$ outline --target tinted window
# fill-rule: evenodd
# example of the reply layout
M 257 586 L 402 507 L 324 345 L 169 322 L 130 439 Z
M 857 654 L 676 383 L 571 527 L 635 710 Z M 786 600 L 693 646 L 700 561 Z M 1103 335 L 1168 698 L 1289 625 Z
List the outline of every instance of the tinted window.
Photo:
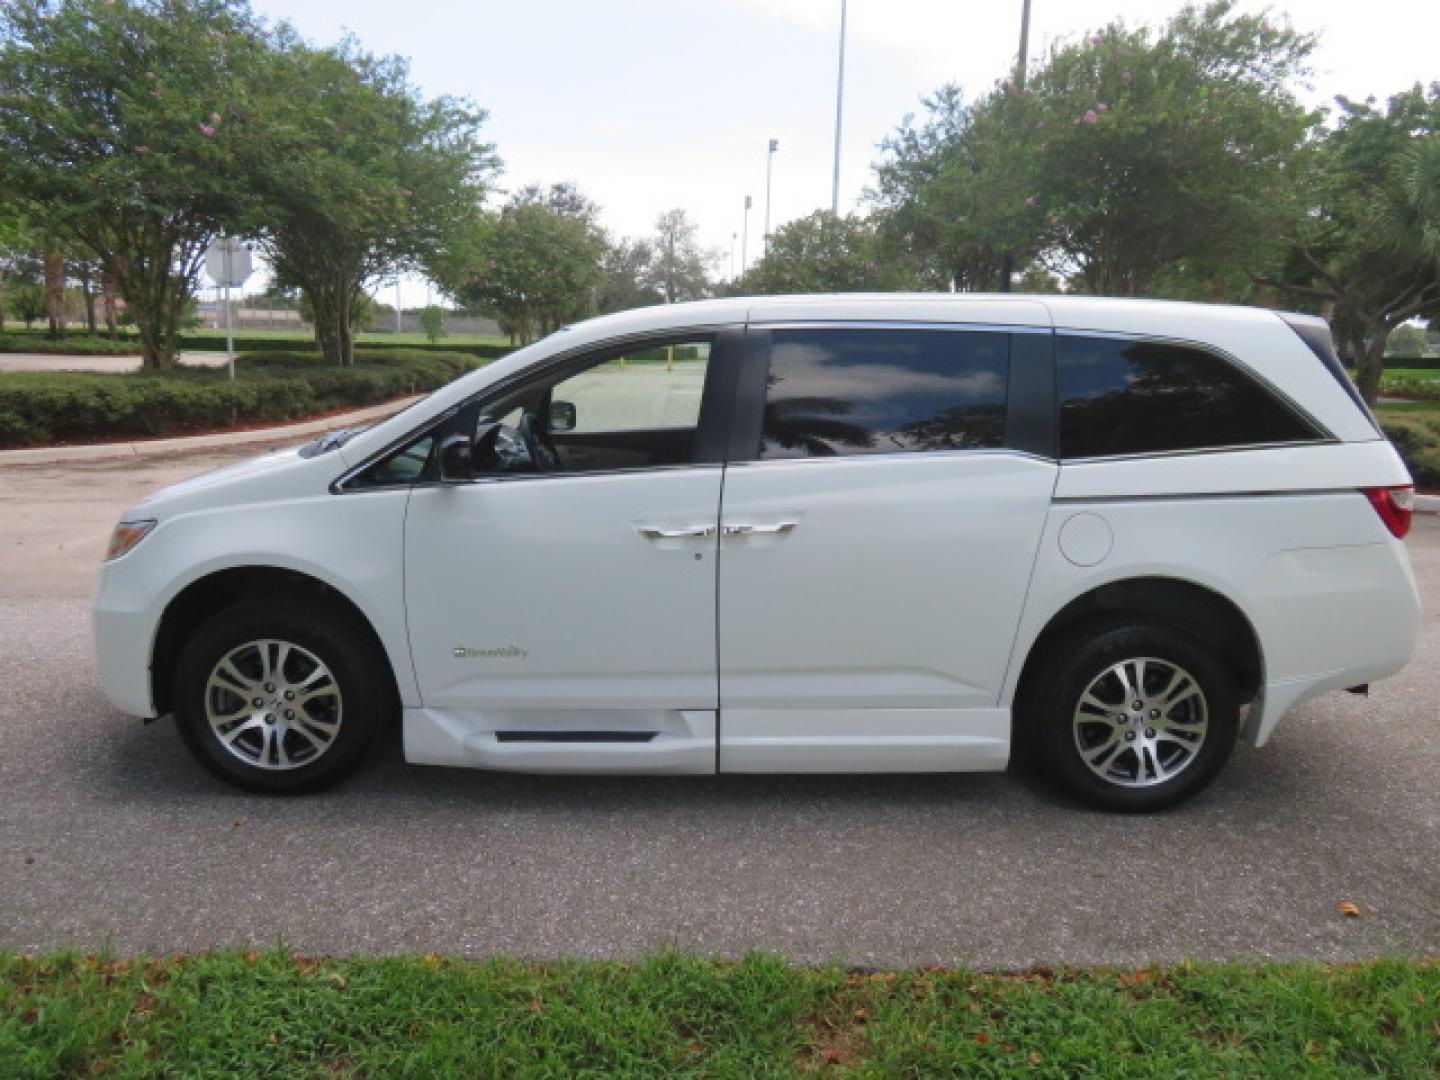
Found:
M 824 329 L 773 331 L 760 456 L 768 459 L 996 447 L 1004 444 L 1009 334 L 961 331 Z
M 1313 440 L 1318 434 L 1268 390 L 1222 358 L 1202 350 L 1169 344 L 1059 335 L 1056 344 L 1061 456 L 1071 458 Z

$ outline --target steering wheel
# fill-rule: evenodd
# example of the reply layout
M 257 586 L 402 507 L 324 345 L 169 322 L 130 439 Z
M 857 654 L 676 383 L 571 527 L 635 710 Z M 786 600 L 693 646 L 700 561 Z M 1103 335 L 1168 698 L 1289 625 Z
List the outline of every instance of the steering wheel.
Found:
M 516 428 L 517 433 L 536 471 L 543 472 L 558 471 L 560 465 L 558 453 L 548 436 L 548 432 L 544 431 L 533 413 L 526 411 L 522 416 Z

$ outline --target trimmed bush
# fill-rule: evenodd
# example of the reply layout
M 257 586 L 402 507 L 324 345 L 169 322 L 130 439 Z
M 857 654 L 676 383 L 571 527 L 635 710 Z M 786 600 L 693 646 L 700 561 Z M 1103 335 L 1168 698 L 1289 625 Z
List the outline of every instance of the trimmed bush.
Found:
M 1440 415 L 1406 414 L 1381 414 L 1380 420 L 1383 431 L 1392 442 L 1404 460 L 1416 484 L 1421 487 L 1431 489 L 1440 488 Z
M 1420 400 L 1440 400 L 1440 379 L 1407 377 L 1384 375 L 1381 380 L 1380 389 L 1382 395 Z
M 0 334 L 0 352 L 70 355 L 133 355 L 142 352 L 138 337 L 124 333 L 115 338 L 74 329 L 61 340 L 52 340 L 40 329 L 27 331 L 14 327 Z M 510 345 L 455 342 L 447 341 L 440 343 L 415 342 L 397 346 L 365 342 L 356 345 L 357 358 L 362 352 L 415 352 L 464 355 L 483 360 L 494 359 L 513 351 Z M 316 346 L 309 334 L 291 337 L 237 337 L 235 346 L 245 354 L 266 353 L 310 353 Z M 181 334 L 179 341 L 179 351 L 223 352 L 227 349 L 224 333 L 206 332 Z
M 77 372 L 0 374 L 0 447 L 49 442 L 111 441 L 128 437 L 178 434 L 242 424 L 286 421 L 345 407 L 361 407 L 432 390 L 481 365 L 473 356 L 416 349 L 399 349 L 361 353 L 354 368 L 339 368 L 323 363 L 318 353 L 275 353 L 262 356 L 244 355 L 237 359 L 237 379 L 230 381 L 223 369 L 179 368 L 159 374 L 120 374 Z
M 69 335 L 61 339 L 53 339 L 38 335 L 6 334 L 0 336 L 0 353 L 30 353 L 48 355 L 94 356 L 113 355 L 133 355 L 142 352 L 138 340 L 121 337 L 115 339 L 85 334 Z
M 412 351 L 448 354 L 460 353 L 481 359 L 494 359 L 513 351 L 509 345 L 464 343 L 447 341 L 435 344 L 420 342 L 393 347 L 366 342 L 356 344 L 357 358 L 362 352 L 378 349 L 389 351 Z M 314 348 L 314 339 L 307 335 L 302 337 L 284 338 L 251 338 L 237 339 L 237 347 L 242 348 L 248 353 L 272 352 L 291 353 L 299 351 L 308 352 Z M 226 340 L 223 334 L 207 333 L 197 334 L 181 334 L 179 348 L 183 351 L 225 352 Z

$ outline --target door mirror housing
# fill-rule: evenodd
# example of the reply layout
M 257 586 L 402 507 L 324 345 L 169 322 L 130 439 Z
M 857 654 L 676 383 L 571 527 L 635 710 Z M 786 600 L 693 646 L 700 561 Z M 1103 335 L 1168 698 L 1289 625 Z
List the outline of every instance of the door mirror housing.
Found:
M 473 476 L 473 439 L 463 434 L 451 434 L 442 440 L 439 451 L 439 468 L 441 481 L 447 483 L 459 483 L 469 481 Z
M 573 402 L 555 400 L 551 402 L 549 414 L 549 431 L 553 433 L 574 431 L 577 423 L 577 409 Z

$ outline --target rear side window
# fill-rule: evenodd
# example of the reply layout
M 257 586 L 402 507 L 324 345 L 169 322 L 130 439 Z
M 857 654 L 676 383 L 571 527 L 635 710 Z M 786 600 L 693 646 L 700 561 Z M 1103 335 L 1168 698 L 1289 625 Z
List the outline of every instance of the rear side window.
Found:
M 937 330 L 837 329 L 775 330 L 771 336 L 771 358 L 764 411 L 761 458 L 777 459 L 997 447 L 1004 445 L 1010 335 L 1004 333 Z
M 1264 386 L 1221 357 L 1203 350 L 1169 343 L 1057 335 L 1056 352 L 1061 458 L 1078 458 L 1307 441 L 1318 439 L 1319 433 Z

